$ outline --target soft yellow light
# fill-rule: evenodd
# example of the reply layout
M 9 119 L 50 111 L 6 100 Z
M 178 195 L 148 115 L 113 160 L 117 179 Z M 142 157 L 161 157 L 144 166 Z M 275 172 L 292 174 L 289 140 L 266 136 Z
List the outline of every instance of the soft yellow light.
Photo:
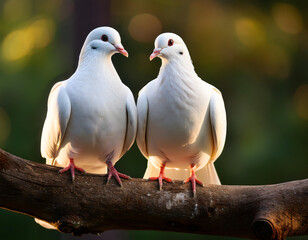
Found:
M 160 20 L 155 16 L 151 14 L 148 14 L 144 13 L 142 14 L 136 15 L 130 22 L 128 28 L 130 34 L 136 41 L 143 42 L 154 42 L 156 36 L 160 33 L 162 28 Z
M 50 43 L 54 36 L 55 26 L 54 22 L 52 20 L 45 18 L 41 18 L 34 21 L 27 26 L 21 29 L 13 31 L 7 35 L 3 41 L 2 46 L 2 54 L 5 60 L 14 61 L 22 58 L 32 53 L 35 48 L 39 48 L 46 47 Z
M 303 22 L 302 17 L 299 11 L 293 6 L 289 4 L 285 3 L 278 3 L 280 4 L 276 4 L 273 8 L 273 16 L 276 23 L 279 28 L 283 31 L 290 34 L 296 34 L 302 31 L 303 26 Z
M 3 144 L 6 140 L 10 133 L 11 127 L 10 120 L 8 115 L 4 109 L 0 107 L 0 144 Z
M 303 118 L 303 119 L 308 120 L 308 84 L 304 84 L 300 86 L 299 86 L 295 93 L 294 98 L 295 109 L 298 115 Z
M 241 18 L 237 20 L 236 19 L 235 26 L 236 34 L 241 42 L 248 47 L 254 47 L 265 43 L 266 37 L 264 30 L 262 25 L 256 21 L 252 19 L 246 18 Z
M 50 42 L 54 36 L 54 33 L 55 25 L 53 21 L 49 19 L 42 18 L 35 21 L 26 29 L 33 38 L 35 48 L 39 48 L 46 47 Z
M 2 44 L 2 52 L 3 56 L 6 60 L 11 61 L 17 60 L 24 57 L 30 53 L 32 51 L 34 43 L 33 38 L 29 33 L 27 30 L 21 29 L 23 30 L 16 30 L 7 35 L 4 40 Z

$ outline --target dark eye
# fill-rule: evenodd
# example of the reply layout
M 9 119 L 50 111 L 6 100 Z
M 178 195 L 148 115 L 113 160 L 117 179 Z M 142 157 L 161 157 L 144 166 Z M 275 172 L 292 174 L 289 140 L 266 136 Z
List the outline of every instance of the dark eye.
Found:
M 108 36 L 106 35 L 102 35 L 102 38 L 101 36 L 102 41 L 106 41 L 104 42 L 108 41 Z
M 171 39 L 169 39 L 168 44 L 168 46 L 172 46 L 174 43 L 175 42 Z

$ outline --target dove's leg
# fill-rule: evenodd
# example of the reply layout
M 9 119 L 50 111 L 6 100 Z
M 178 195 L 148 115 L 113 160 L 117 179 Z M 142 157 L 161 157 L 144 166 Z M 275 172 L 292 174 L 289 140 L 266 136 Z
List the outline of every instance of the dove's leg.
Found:
M 202 186 L 203 186 L 203 183 L 196 178 L 195 172 L 193 168 L 194 168 L 194 164 L 191 164 L 190 168 L 191 172 L 191 176 L 182 182 L 184 183 L 191 182 L 192 186 L 193 194 L 194 197 L 196 194 L 196 183 Z
M 114 153 L 114 151 L 113 151 L 107 155 L 106 158 L 106 162 L 108 166 L 108 175 L 107 184 L 112 176 L 114 176 L 116 180 L 122 188 L 122 183 L 120 178 L 129 179 L 131 179 L 131 177 L 127 175 L 120 173 L 115 169 L 111 161 L 113 157 Z
M 164 180 L 168 182 L 172 182 L 172 179 L 168 178 L 164 176 L 164 172 L 165 166 L 166 164 L 164 163 L 161 167 L 160 172 L 158 177 L 151 177 L 147 180 L 151 181 L 158 180 L 159 182 L 159 190 L 162 190 L 162 183 L 163 185 L 162 181 Z
M 70 157 L 70 162 L 68 166 L 59 171 L 59 173 L 62 173 L 69 170 L 71 171 L 72 180 L 74 181 L 75 177 L 75 169 L 81 172 L 85 173 L 85 170 L 76 166 L 73 159 L 71 158 Z

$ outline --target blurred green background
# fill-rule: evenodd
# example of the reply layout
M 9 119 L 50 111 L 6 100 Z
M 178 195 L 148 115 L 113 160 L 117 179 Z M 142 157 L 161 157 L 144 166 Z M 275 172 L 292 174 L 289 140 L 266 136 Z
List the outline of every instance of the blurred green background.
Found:
M 184 40 L 190 51 L 196 71 L 200 77 L 220 89 L 225 101 L 228 123 L 228 129 L 226 143 L 223 153 L 215 164 L 222 183 L 230 185 L 270 184 L 306 178 L 308 174 L 308 42 L 308 1 L 217 1 L 159 0 L 155 1 L 127 0 L 102 1 L 62 0 L 45 1 L 35 0 L 0 0 L 0 147 L 18 156 L 40 162 L 45 162 L 40 156 L 39 148 L 41 131 L 46 113 L 48 92 L 55 82 L 68 78 L 75 70 L 81 45 L 89 31 L 98 26 L 107 25 L 114 27 L 120 32 L 123 45 L 131 56 L 127 59 L 118 54 L 113 57 L 114 64 L 122 80 L 132 91 L 136 98 L 140 89 L 148 82 L 157 76 L 160 65 L 160 60 L 149 61 L 148 58 L 154 47 L 153 43 L 157 35 L 167 31 L 179 34 Z M 43 229 L 34 222 L 32 218 L 4 210 L 0 210 L 0 239 L 76 239 L 70 235 Z M 98 236 L 86 236 L 82 239 L 216 239 L 231 239 L 227 238 L 187 234 L 141 231 L 111 231 Z M 146 167 L 146 162 L 135 144 L 117 165 L 117 169 L 134 177 L 142 177 Z M 296 237 L 291 239 L 308 239 L 307 237 Z

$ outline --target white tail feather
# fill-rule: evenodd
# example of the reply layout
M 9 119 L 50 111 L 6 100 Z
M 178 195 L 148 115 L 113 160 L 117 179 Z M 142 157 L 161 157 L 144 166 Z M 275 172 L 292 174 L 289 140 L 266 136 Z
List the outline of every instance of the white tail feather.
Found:
M 44 221 L 36 218 L 34 219 L 36 223 L 37 223 L 43 227 L 48 229 L 52 229 L 56 230 L 56 228 L 52 225 L 47 222 Z
M 143 177 L 145 179 L 147 179 L 151 177 L 157 177 L 159 175 L 159 171 L 160 171 L 158 168 L 154 167 L 153 163 L 152 165 L 150 161 L 148 161 L 147 168 Z
M 196 175 L 197 179 L 201 181 L 202 183 L 207 184 L 212 184 L 221 185 L 221 183 L 220 181 L 217 173 L 213 162 L 210 162 L 203 168 L 197 171 L 196 170 Z

